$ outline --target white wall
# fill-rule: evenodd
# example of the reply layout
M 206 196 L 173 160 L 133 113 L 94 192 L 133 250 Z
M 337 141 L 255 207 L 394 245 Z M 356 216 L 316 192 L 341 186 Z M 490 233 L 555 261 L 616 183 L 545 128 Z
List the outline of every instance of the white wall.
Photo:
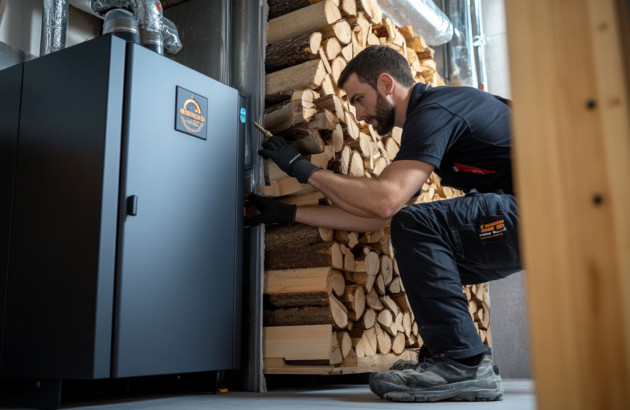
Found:
M 41 24 L 43 0 L 8 0 L 4 16 L 0 24 L 0 41 L 20 50 L 25 51 L 38 57 L 40 53 Z M 99 36 L 101 29 L 101 20 L 70 6 L 69 9 L 68 28 L 66 36 L 66 47 L 71 46 Z

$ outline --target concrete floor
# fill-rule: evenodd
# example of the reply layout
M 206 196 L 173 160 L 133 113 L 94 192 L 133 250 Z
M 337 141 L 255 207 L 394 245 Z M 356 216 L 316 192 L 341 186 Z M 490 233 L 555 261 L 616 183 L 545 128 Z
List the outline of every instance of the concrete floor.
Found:
M 62 404 L 62 409 L 87 410 L 206 410 L 210 409 L 287 410 L 299 409 L 303 410 L 328 408 L 333 409 L 389 409 L 414 408 L 447 410 L 451 409 L 462 410 L 476 409 L 499 410 L 532 410 L 536 409 L 534 386 L 532 380 L 504 379 L 505 392 L 503 401 L 489 402 L 456 402 L 418 403 L 414 404 L 389 402 L 381 399 L 372 393 L 366 385 L 316 385 L 308 387 L 276 388 L 264 393 L 230 392 L 223 394 L 195 394 L 163 395 L 132 395 L 117 399 L 109 398 L 94 400 L 87 399 L 81 402 Z

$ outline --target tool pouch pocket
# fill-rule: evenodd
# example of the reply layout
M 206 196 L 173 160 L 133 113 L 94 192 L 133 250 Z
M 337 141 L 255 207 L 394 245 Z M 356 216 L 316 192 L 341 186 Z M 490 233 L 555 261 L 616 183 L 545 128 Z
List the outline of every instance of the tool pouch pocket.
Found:
M 520 267 L 520 261 L 518 245 L 517 230 L 503 214 L 481 216 L 475 225 L 471 224 L 453 227 L 452 232 L 458 258 L 465 264 L 471 263 L 491 270 L 516 268 Z

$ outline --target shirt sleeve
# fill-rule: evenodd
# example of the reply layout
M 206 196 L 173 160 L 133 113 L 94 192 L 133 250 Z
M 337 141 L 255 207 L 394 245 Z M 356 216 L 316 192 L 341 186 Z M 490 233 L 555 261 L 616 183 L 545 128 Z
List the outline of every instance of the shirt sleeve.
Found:
M 408 116 L 405 122 L 401 138 L 401 147 L 394 160 L 415 160 L 429 163 L 439 169 L 443 155 L 467 126 L 463 119 L 439 105 L 430 105 L 432 106 L 419 107 Z

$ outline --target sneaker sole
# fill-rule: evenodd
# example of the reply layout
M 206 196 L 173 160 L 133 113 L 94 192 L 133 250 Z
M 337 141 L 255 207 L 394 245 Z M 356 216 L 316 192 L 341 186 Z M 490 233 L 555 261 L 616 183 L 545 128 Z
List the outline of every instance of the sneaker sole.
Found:
M 503 388 L 500 376 L 495 378 L 477 381 L 476 380 L 466 381 L 436 386 L 431 388 L 415 389 L 411 388 L 404 391 L 392 391 L 382 394 L 382 398 L 392 401 L 401 402 L 429 402 L 449 400 L 468 401 L 499 401 L 503 399 Z M 392 385 L 392 390 L 400 387 Z

